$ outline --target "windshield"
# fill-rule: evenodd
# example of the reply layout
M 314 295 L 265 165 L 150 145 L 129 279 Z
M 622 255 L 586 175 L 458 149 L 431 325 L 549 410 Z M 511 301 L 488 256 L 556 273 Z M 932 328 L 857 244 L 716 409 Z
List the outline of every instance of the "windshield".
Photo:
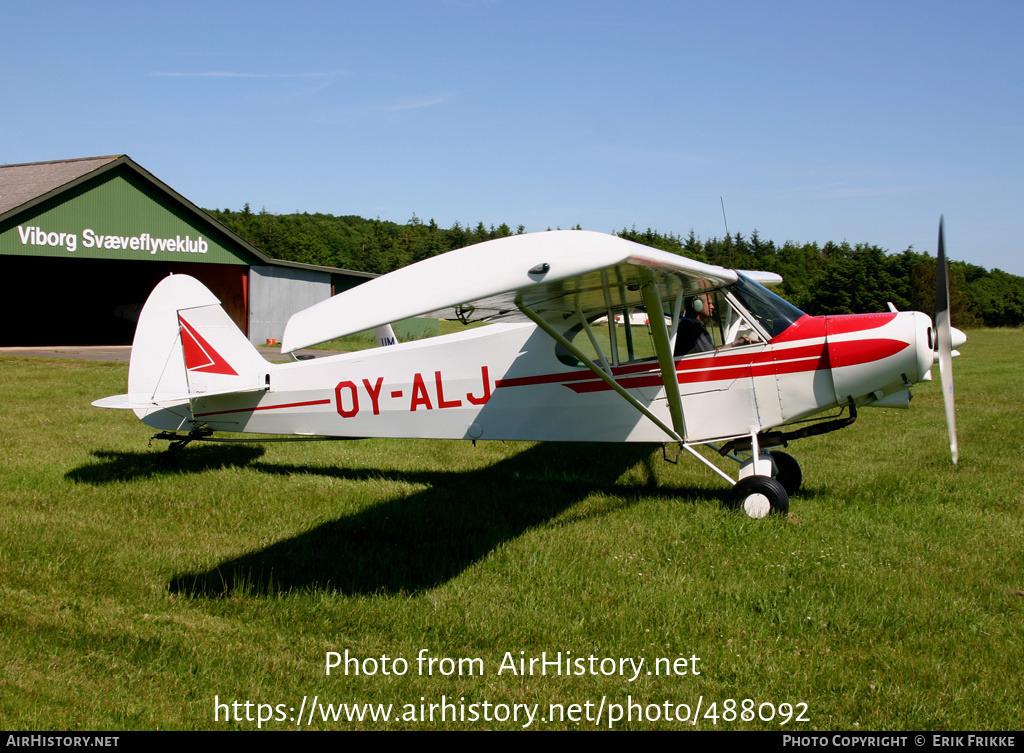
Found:
M 773 338 L 784 331 L 796 321 L 806 314 L 767 288 L 740 274 L 736 284 L 729 290 L 768 333 Z

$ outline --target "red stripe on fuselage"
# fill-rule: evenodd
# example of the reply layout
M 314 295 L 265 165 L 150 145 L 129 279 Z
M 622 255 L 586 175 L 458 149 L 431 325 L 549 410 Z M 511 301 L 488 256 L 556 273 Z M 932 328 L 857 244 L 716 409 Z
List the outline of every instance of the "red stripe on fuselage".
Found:
M 310 401 L 282 404 L 263 406 L 258 406 L 195 414 L 195 418 L 199 418 L 208 416 L 228 414 L 243 412 L 250 412 L 311 406 L 316 405 L 330 404 L 332 401 L 328 399 Z M 197 395 L 200 399 L 203 395 Z
M 829 355 L 833 369 L 854 366 L 873 361 L 882 360 L 896 354 L 909 347 L 908 343 L 901 341 L 886 339 L 863 340 L 834 342 L 829 342 Z
M 897 313 L 887 312 L 889 313 L 867 314 L 837 315 L 825 317 L 828 336 L 832 336 L 866 331 L 884 326 L 896 318 Z
M 767 352 L 755 354 L 755 358 L 734 356 L 719 359 L 704 358 L 693 361 L 683 361 L 676 364 L 678 382 L 685 385 L 721 381 L 732 381 L 736 379 L 806 372 L 829 368 L 828 355 L 822 345 L 787 350 L 780 353 Z M 650 371 L 645 375 L 617 380 L 620 385 L 626 388 L 657 387 L 663 385 L 660 372 Z M 564 385 L 578 393 L 595 392 L 610 389 L 603 381 L 590 381 Z M 782 357 L 778 360 L 772 359 L 775 355 Z
M 826 333 L 831 336 L 867 331 L 885 326 L 896 317 L 896 313 L 890 313 L 839 315 L 814 317 L 807 315 L 800 318 L 783 332 L 771 340 L 771 344 L 779 344 L 826 337 Z
M 721 353 L 711 356 L 678 360 L 675 365 L 679 384 L 687 384 L 721 381 L 731 381 L 736 379 L 810 372 L 832 368 L 857 365 L 887 358 L 909 347 L 905 342 L 888 339 L 871 339 L 828 344 L 827 348 L 824 342 L 787 348 L 773 348 L 755 354 L 745 353 Z M 550 384 L 563 384 L 578 393 L 601 392 L 612 388 L 589 371 L 512 378 L 497 381 L 496 388 Z M 653 361 L 612 370 L 617 382 L 624 388 L 656 387 L 662 385 L 661 375 Z M 881 325 L 871 324 L 868 329 Z
M 806 315 L 799 319 L 770 341 L 773 344 L 786 343 L 825 337 L 826 333 L 825 328 L 826 317 L 814 317 Z

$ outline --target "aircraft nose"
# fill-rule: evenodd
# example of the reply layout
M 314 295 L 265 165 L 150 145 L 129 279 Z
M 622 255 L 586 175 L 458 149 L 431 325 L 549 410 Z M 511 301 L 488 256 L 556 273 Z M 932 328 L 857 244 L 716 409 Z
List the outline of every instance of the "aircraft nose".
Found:
M 965 344 L 968 338 L 964 332 L 951 326 L 952 344 L 952 348 L 955 350 Z
M 956 328 L 950 327 L 952 356 L 955 357 L 960 355 L 957 349 L 966 343 L 968 338 L 964 332 Z M 928 341 L 933 344 L 934 349 L 932 354 L 933 358 L 933 363 L 939 363 L 938 337 L 937 332 L 932 331 L 928 334 L 931 339 Z

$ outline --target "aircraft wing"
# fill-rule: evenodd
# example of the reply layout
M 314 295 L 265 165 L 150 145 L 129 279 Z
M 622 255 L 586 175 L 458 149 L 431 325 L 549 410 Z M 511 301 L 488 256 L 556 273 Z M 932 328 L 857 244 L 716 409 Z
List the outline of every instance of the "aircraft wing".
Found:
M 471 321 L 525 318 L 517 307 L 525 304 L 542 316 L 568 315 L 579 310 L 585 314 L 605 312 L 616 306 L 643 306 L 639 285 L 652 272 L 666 294 L 694 294 L 736 282 L 736 271 L 702 263 L 606 234 L 589 231 L 573 230 L 516 235 L 465 247 L 414 264 L 369 281 L 293 315 L 287 323 L 282 341 L 283 353 L 413 316 L 427 315 Z M 764 272 L 747 274 L 766 285 L 781 282 L 780 276 Z

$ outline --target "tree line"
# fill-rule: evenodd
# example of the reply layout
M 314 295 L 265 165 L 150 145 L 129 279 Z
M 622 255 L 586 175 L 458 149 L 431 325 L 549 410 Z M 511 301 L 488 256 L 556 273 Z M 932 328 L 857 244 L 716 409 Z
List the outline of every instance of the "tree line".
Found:
M 912 248 L 893 254 L 875 245 L 826 242 L 778 245 L 754 232 L 701 239 L 691 230 L 686 237 L 650 230 L 639 231 L 634 227 L 617 231 L 618 236 L 696 260 L 729 268 L 762 270 L 780 274 L 784 281 L 775 291 L 809 314 L 822 315 L 885 311 L 890 301 L 900 310 L 934 311 L 936 259 Z M 432 219 L 425 223 L 415 215 L 405 224 L 353 216 L 299 213 L 281 215 L 251 211 L 248 204 L 241 210 L 207 210 L 210 215 L 273 258 L 382 274 L 441 253 L 488 240 L 525 232 L 521 224 L 513 231 L 509 225 L 490 226 L 455 223 L 449 228 L 440 228 Z M 1024 277 L 952 260 L 950 270 L 952 320 L 957 327 L 1018 327 L 1024 324 Z

